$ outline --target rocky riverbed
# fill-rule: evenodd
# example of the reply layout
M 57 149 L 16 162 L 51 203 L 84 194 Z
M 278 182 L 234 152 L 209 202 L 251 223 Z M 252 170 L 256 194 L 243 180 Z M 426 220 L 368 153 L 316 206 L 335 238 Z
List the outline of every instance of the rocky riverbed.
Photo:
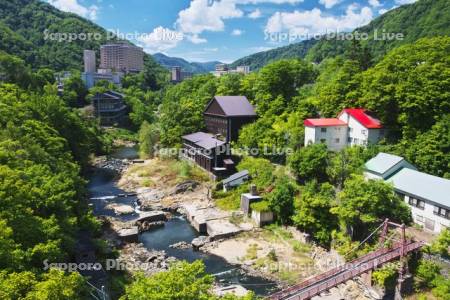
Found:
M 110 239 L 112 245 L 116 245 L 120 251 L 120 257 L 126 266 L 144 265 L 143 271 L 149 275 L 167 269 L 168 265 L 177 258 L 172 256 L 175 251 L 184 251 L 192 257 L 202 257 L 201 253 L 194 255 L 195 251 L 223 258 L 232 266 L 236 266 L 245 276 L 255 276 L 269 279 L 273 287 L 273 281 L 281 284 L 279 274 L 268 268 L 261 268 L 261 263 L 264 263 L 270 252 L 274 251 L 279 264 L 295 262 L 299 255 L 293 251 L 293 246 L 287 242 L 255 238 L 264 231 L 256 228 L 249 222 L 230 223 L 232 214 L 216 208 L 210 196 L 211 190 L 210 184 L 193 180 L 178 181 L 168 180 L 167 172 L 161 169 L 161 164 L 155 166 L 155 173 L 151 173 L 152 161 L 145 161 L 137 166 L 125 160 L 121 162 L 115 161 L 111 163 L 102 162 L 98 165 L 110 169 L 114 169 L 121 175 L 118 182 L 120 187 L 130 194 L 136 194 L 136 205 L 131 205 L 136 211 L 136 216 L 131 220 L 126 220 L 108 217 L 110 230 L 105 232 L 105 236 Z M 191 224 L 205 236 L 193 237 L 188 240 L 174 240 L 161 248 L 165 239 L 173 235 L 172 229 L 160 229 L 173 216 L 169 213 L 182 213 Z M 330 263 L 338 260 L 340 256 L 315 246 L 300 256 L 301 260 L 313 261 L 311 272 L 307 272 L 302 275 L 307 276 L 326 270 Z M 348 285 L 348 289 L 340 290 L 338 294 L 331 292 L 333 296 L 341 297 L 350 295 L 355 299 L 367 299 L 362 297 L 354 297 L 356 292 L 355 285 L 359 286 L 357 282 Z M 152 236 L 154 231 L 161 231 L 160 242 L 156 241 L 153 237 L 149 239 L 138 238 L 147 232 Z M 292 228 L 292 240 L 296 240 L 306 244 L 303 234 Z M 129 212 L 129 206 L 110 206 L 116 213 L 122 210 Z M 257 244 L 256 257 L 248 257 L 250 248 Z M 164 215 L 164 219 L 144 219 L 153 214 Z M 151 187 L 143 187 L 141 183 L 143 178 L 153 183 Z M 121 238 L 120 233 L 132 236 L 130 240 Z M 134 271 L 135 267 L 130 267 L 130 271 Z M 153 244 L 158 250 L 152 249 Z

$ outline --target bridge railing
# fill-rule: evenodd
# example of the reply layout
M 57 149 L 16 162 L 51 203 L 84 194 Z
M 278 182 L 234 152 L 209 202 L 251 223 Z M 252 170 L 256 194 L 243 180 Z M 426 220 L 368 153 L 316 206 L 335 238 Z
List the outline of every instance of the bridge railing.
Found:
M 292 299 L 308 299 L 339 284 L 377 267 L 386 262 L 401 256 L 402 243 L 395 243 L 392 248 L 383 248 L 370 253 L 314 277 L 272 295 L 268 298 L 273 300 L 282 299 L 292 296 Z M 406 253 L 410 252 L 419 248 L 423 245 L 423 242 L 411 242 L 406 245 L 404 249 Z

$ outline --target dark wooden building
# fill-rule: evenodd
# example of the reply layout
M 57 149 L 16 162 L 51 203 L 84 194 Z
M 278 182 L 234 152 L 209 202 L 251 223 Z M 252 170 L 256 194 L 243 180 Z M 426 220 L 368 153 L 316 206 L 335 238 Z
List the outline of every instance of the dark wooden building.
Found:
M 197 132 L 195 133 L 189 134 L 182 137 L 183 145 L 183 157 L 196 163 L 196 164 L 209 172 L 215 173 L 226 172 L 230 166 L 227 166 L 227 159 L 229 155 L 227 148 L 227 143 L 218 139 L 213 135 L 205 132 Z
M 125 123 L 127 118 L 128 112 L 128 108 L 125 104 L 123 99 L 125 95 L 112 91 L 108 91 L 103 93 L 98 93 L 94 96 L 93 101 L 94 111 L 95 117 L 100 118 L 100 125 L 119 125 Z
M 243 125 L 253 122 L 256 118 L 256 114 L 254 108 L 245 96 L 215 96 L 208 104 L 204 112 L 204 118 L 208 132 L 215 134 L 219 134 L 224 137 L 225 142 L 236 141 L 238 138 L 239 131 Z

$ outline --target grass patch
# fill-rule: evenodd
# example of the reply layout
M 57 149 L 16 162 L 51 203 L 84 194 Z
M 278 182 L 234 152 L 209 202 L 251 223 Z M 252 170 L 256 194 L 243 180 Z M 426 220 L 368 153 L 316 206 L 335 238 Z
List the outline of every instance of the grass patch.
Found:
M 230 218 L 229 219 L 230 223 L 235 224 L 233 225 L 238 225 L 242 223 L 244 219 L 244 218 L 243 214 L 235 213 L 233 212 Z
M 247 260 L 254 260 L 258 258 L 257 255 L 257 251 L 261 249 L 257 244 L 250 244 L 247 249 L 247 252 L 245 258 Z
M 298 253 L 309 253 L 311 250 L 311 246 L 307 244 L 301 242 L 297 240 L 292 240 L 291 243 L 292 246 L 294 251 Z
M 221 191 L 214 191 L 213 193 L 213 197 L 217 206 L 218 207 L 223 210 L 239 210 L 240 208 L 240 200 L 241 194 L 247 192 L 248 190 L 248 186 L 249 185 L 245 184 L 238 187 L 227 192 Z
M 155 185 L 155 183 L 150 178 L 146 178 L 142 180 L 140 184 L 141 186 L 146 187 L 154 187 Z
M 200 182 L 209 182 L 210 179 L 208 173 L 200 168 L 189 163 L 189 162 L 172 159 L 162 160 L 155 158 L 145 165 L 137 164 L 132 166 L 127 170 L 128 175 L 133 175 L 138 177 L 138 184 L 148 187 L 162 186 L 172 186 L 187 180 L 194 180 Z
M 281 226 L 276 224 L 271 224 L 265 227 L 266 231 L 265 229 L 266 236 L 267 235 L 273 239 L 273 238 L 278 239 L 276 238 L 280 238 L 286 241 L 292 240 L 294 238 L 293 237 L 292 233 Z
M 271 211 L 269 206 L 269 202 L 267 201 L 258 201 L 260 202 L 255 202 L 250 204 L 251 209 L 257 212 L 267 212 Z
M 128 129 L 112 127 L 113 128 L 107 128 L 105 131 L 106 138 L 112 141 L 118 140 L 125 141 L 138 142 L 138 134 L 135 132 Z

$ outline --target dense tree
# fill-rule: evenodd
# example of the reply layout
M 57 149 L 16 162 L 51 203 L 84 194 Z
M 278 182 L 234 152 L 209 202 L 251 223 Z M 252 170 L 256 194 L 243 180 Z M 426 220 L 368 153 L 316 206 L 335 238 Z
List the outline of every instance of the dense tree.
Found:
M 343 108 L 350 107 L 354 107 L 356 103 L 355 95 L 355 91 L 358 91 L 360 81 L 359 77 L 361 72 L 361 69 L 358 61 L 350 60 L 346 60 L 341 57 L 336 58 L 327 60 L 326 59 L 320 67 L 321 72 L 314 87 L 314 96 L 312 97 L 313 101 L 317 106 L 319 111 L 323 117 L 335 117 Z
M 333 186 L 327 183 L 320 185 L 315 181 L 311 181 L 304 186 L 301 191 L 301 195 L 296 206 L 295 215 L 292 217 L 294 224 L 304 231 L 312 235 L 312 237 L 322 245 L 328 246 L 331 240 L 331 232 L 337 228 L 337 217 L 331 213 L 330 210 L 335 204 L 334 202 L 335 194 Z
M 71 273 L 67 275 L 63 272 L 52 268 L 48 273 L 44 274 L 42 280 L 34 285 L 33 289 L 27 294 L 26 299 L 58 300 L 81 300 L 86 299 L 89 295 L 87 288 L 85 284 L 85 279 L 78 273 Z
M 294 173 L 299 179 L 303 181 L 316 179 L 320 182 L 326 180 L 326 170 L 328 162 L 328 153 L 326 144 L 318 143 L 320 144 L 313 144 L 303 148 L 297 151 L 288 159 L 290 167 Z
M 0 290 L 5 293 L 5 299 L 83 299 L 83 288 L 84 282 L 79 274 L 65 274 L 58 271 L 43 272 L 42 265 L 45 259 L 54 262 L 64 262 L 72 256 L 77 233 L 83 228 L 98 229 L 97 223 L 88 212 L 87 204 L 83 200 L 86 194 L 84 186 L 85 182 L 80 175 L 81 171 L 80 164 L 86 164 L 90 155 L 100 143 L 97 130 L 90 127 L 90 123 L 81 119 L 77 113 L 69 109 L 62 100 L 57 97 L 55 88 L 49 85 L 38 91 L 25 91 L 12 84 L 0 84 L 0 151 L 0 268 L 7 271 L 0 276 Z M 2 287 L 15 287 L 7 290 Z
M 293 184 L 289 180 L 285 175 L 275 181 L 275 187 L 271 193 L 266 197 L 270 207 L 276 216 L 277 221 L 281 224 L 287 224 L 291 223 L 291 219 L 290 219 L 294 212 L 294 204 L 295 188 Z
M 403 46 L 393 50 L 384 57 L 382 61 L 362 75 L 360 93 L 360 105 L 374 111 L 389 130 L 391 137 L 402 137 L 408 141 L 412 140 L 418 135 L 428 130 L 444 115 L 450 112 L 450 63 L 447 56 L 450 51 L 450 37 L 438 37 L 440 38 L 423 39 L 413 44 Z
M 275 178 L 274 174 L 275 168 L 270 161 L 262 158 L 255 158 L 250 156 L 246 156 L 240 162 L 237 167 L 239 171 L 248 170 L 253 182 L 259 189 L 263 189 L 271 185 Z
M 63 95 L 62 96 L 67 105 L 74 107 L 78 107 L 86 104 L 86 97 L 88 93 L 84 83 L 81 78 L 81 73 L 77 71 L 73 71 L 69 78 L 68 78 L 63 81 L 64 87 Z
M 445 229 L 443 230 L 442 230 L 438 237 L 432 244 L 430 248 L 431 252 L 434 253 L 438 254 L 444 257 L 450 257 L 449 248 L 450 250 L 450 229 Z
M 411 215 L 408 207 L 395 193 L 392 186 L 380 180 L 366 180 L 361 176 L 355 175 L 345 181 L 344 188 L 339 194 L 339 205 L 330 210 L 337 215 L 341 223 L 355 239 L 364 236 L 373 229 L 378 226 L 381 221 L 387 218 L 399 223 L 403 223 L 407 224 L 411 222 Z
M 425 288 L 432 288 L 432 294 L 440 300 L 446 300 L 450 299 L 450 279 L 446 277 L 441 274 L 441 267 L 436 263 L 430 260 L 421 259 L 417 268 L 415 272 L 417 277 L 418 282 L 420 287 Z
M 417 166 L 421 171 L 443 177 L 450 178 L 450 114 L 441 117 L 443 118 L 438 122 L 428 131 L 418 136 L 414 143 L 405 142 L 400 144 L 402 150 L 404 149 L 407 159 Z
M 329 178 L 331 182 L 339 188 L 343 188 L 342 187 L 346 179 L 347 179 L 353 174 L 362 173 L 362 168 L 365 162 L 372 157 L 371 153 L 376 151 L 372 151 L 371 152 L 372 148 L 368 150 L 365 148 L 357 146 L 347 147 L 336 153 L 332 154 L 329 160 L 329 164 L 327 168 L 327 173 Z
M 207 104 L 216 93 L 216 79 L 211 75 L 201 75 L 185 81 L 170 88 L 165 92 L 162 104 L 159 111 L 159 120 L 161 131 L 161 143 L 166 146 L 174 146 L 180 144 L 182 135 L 198 131 L 204 129 L 203 112 Z
M 153 157 L 156 151 L 157 142 L 159 141 L 159 131 L 154 124 L 150 124 L 146 121 L 144 121 L 141 126 L 139 133 L 139 153 L 142 158 L 146 158 Z
M 180 299 L 191 300 L 216 300 L 220 299 L 235 300 L 252 300 L 253 296 L 250 294 L 246 297 L 239 298 L 231 295 L 224 297 L 217 297 L 212 294 L 212 288 L 214 280 L 212 275 L 208 275 L 205 271 L 204 264 L 200 261 L 196 261 L 191 264 L 184 262 L 175 263 L 168 271 L 158 273 L 150 277 L 146 277 L 141 274 L 136 275 L 135 281 L 126 288 L 126 294 L 120 299 L 127 300 L 139 300 L 143 299 L 154 300 L 176 300 Z

